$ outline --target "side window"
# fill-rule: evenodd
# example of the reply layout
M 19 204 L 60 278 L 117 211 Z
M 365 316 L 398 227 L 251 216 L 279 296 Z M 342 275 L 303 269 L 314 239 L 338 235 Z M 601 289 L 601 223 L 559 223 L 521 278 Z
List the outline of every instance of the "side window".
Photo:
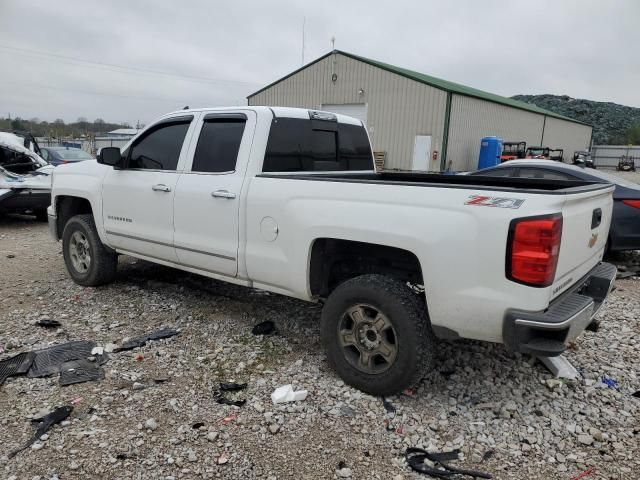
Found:
M 236 167 L 236 163 L 246 122 L 244 119 L 230 119 L 223 118 L 219 119 L 205 120 L 200 135 L 196 149 L 192 166 L 191 171 L 196 172 L 207 172 L 211 173 L 230 172 L 234 171 Z
M 276 118 L 272 123 L 266 150 L 263 168 L 263 172 L 337 171 L 353 171 L 360 170 L 373 171 L 373 157 L 369 141 L 364 127 L 355 125 L 336 123 L 323 125 L 322 122 L 303 119 L 289 118 Z
M 41 150 L 41 154 L 42 158 L 48 161 L 49 161 L 49 152 L 46 150 Z
M 551 180 L 575 180 L 576 178 L 571 175 L 560 172 L 550 170 L 540 169 L 525 168 L 521 168 L 520 171 L 519 177 L 524 178 L 531 178 Z
M 155 128 L 153 128 L 135 143 L 129 150 L 129 155 L 128 168 L 135 169 L 176 170 L 181 150 L 187 131 L 189 127 L 190 121 L 182 121 L 173 123 L 161 123 Z

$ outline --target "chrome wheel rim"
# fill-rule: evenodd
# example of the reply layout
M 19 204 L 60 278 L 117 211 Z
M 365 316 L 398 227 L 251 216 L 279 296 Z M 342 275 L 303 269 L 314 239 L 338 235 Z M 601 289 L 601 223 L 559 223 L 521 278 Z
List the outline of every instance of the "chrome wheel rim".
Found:
M 91 263 L 91 253 L 89 241 L 84 233 L 77 231 L 71 235 L 69 246 L 69 255 L 72 264 L 75 270 L 80 273 L 85 273 L 89 270 Z
M 389 318 L 377 308 L 367 304 L 355 304 L 345 311 L 338 324 L 338 342 L 345 358 L 351 366 L 364 373 L 371 374 L 377 374 L 385 372 L 394 364 L 397 357 L 398 347 L 396 332 Z

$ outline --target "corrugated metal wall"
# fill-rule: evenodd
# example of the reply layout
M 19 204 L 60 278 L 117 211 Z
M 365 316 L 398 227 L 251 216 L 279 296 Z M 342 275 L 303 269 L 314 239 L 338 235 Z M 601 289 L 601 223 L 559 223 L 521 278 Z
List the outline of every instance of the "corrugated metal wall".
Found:
M 446 103 L 446 92 L 336 53 L 308 67 L 250 98 L 249 105 L 285 106 L 307 108 L 320 108 L 322 104 L 367 104 L 367 123 L 374 150 L 387 151 L 386 168 L 411 169 L 415 135 L 432 135 L 432 149 L 441 151 Z M 332 82 L 333 73 L 337 74 L 336 83 Z M 359 94 L 360 89 L 364 89 L 364 94 Z
M 594 145 L 591 150 L 593 158 L 597 167 L 617 167 L 619 162 L 623 156 L 629 158 L 633 156 L 636 168 L 640 168 L 640 145 Z
M 574 152 L 580 150 L 588 150 L 590 145 L 592 127 L 575 123 L 547 116 L 542 144 L 551 148 L 562 148 L 564 151 L 564 162 L 571 162 Z
M 477 169 L 480 147 L 480 139 L 485 136 L 499 136 L 505 141 L 525 141 L 528 145 L 539 145 L 542 135 L 544 116 L 478 99 L 461 95 L 453 94 L 452 98 L 446 167 L 456 171 L 473 170 Z

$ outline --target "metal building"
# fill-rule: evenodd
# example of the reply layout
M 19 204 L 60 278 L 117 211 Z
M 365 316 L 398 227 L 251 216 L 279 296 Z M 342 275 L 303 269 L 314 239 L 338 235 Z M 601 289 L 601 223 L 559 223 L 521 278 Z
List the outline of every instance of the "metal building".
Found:
M 569 161 L 575 150 L 588 150 L 591 140 L 591 126 L 528 104 L 338 50 L 334 50 L 248 96 L 249 105 L 287 106 L 326 110 L 349 115 L 360 119 L 367 125 L 375 152 L 384 152 L 386 168 L 425 170 L 435 171 L 449 169 L 458 171 L 476 169 L 481 137 L 493 135 L 498 136 L 505 141 L 526 141 L 528 146 L 545 146 L 564 149 L 565 161 Z

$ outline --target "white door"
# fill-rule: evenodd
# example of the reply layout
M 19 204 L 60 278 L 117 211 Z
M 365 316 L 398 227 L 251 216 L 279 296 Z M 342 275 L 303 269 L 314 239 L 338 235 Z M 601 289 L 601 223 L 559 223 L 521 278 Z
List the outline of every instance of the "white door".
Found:
M 412 170 L 421 171 L 429 171 L 429 164 L 431 156 L 431 136 L 419 135 L 415 137 L 413 156 Z
M 366 126 L 367 122 L 367 104 L 324 104 L 321 106 L 321 110 L 349 116 L 357 119 L 362 121 Z
M 108 240 L 113 247 L 127 252 L 136 253 L 163 260 L 178 262 L 173 243 L 173 202 L 183 158 L 186 154 L 192 116 L 169 120 L 165 120 L 153 126 L 132 144 L 123 155 L 125 162 L 122 169 L 110 169 L 105 176 L 103 183 L 103 220 Z
M 236 276 L 238 267 L 239 223 L 239 213 L 242 189 L 256 120 L 255 113 L 248 111 L 233 113 L 213 113 L 204 115 L 195 130 L 200 133 L 197 141 L 192 142 L 189 155 L 191 165 L 178 181 L 174 203 L 175 245 L 179 262 L 183 265 L 229 276 Z

